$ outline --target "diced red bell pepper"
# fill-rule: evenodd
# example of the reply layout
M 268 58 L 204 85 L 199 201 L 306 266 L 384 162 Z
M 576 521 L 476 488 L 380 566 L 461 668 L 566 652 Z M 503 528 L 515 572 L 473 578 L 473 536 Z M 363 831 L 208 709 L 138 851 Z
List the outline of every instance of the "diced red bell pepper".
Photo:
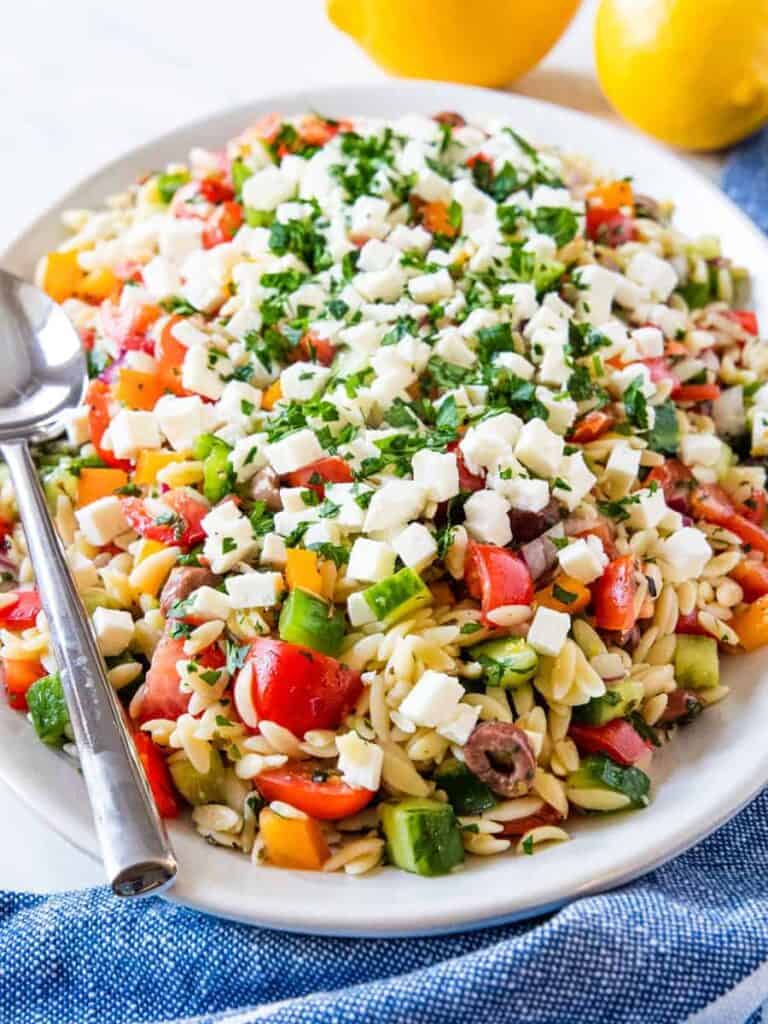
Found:
M 134 742 L 160 817 L 167 819 L 177 817 L 179 813 L 179 805 L 173 787 L 169 770 L 159 747 L 155 744 L 147 733 L 138 731 L 134 736 Z
M 219 205 L 208 219 L 202 233 L 202 241 L 204 249 L 209 249 L 221 244 L 231 241 L 243 222 L 244 218 L 243 207 L 237 202 L 230 200 Z
M 690 385 L 682 384 L 672 392 L 672 398 L 677 402 L 691 402 L 695 403 L 715 400 L 720 395 L 721 391 L 720 387 L 713 383 L 707 383 L 703 384 L 692 384 Z
M 571 443 L 585 444 L 595 440 L 611 429 L 615 421 L 614 417 L 609 413 L 599 410 L 595 410 L 590 412 L 575 424 L 568 438 Z
M 199 194 L 208 202 L 217 205 L 231 202 L 235 195 L 233 187 L 225 181 L 217 177 L 209 176 L 198 183 Z
M 759 327 L 756 313 L 748 310 L 729 310 L 725 315 L 736 322 L 747 332 L 755 336 L 759 335 Z
M 592 588 L 596 624 L 600 629 L 624 632 L 632 628 L 636 618 L 634 603 L 636 589 L 634 557 L 629 554 L 615 559 L 609 563 L 603 574 L 595 583 Z
M 545 804 L 540 811 L 525 817 L 503 823 L 503 829 L 498 835 L 505 837 L 522 836 L 531 829 L 547 825 L 557 825 L 562 819 L 561 813 L 550 805 Z
M 755 488 L 746 502 L 734 502 L 734 508 L 737 513 L 750 521 L 759 525 L 763 523 L 766 517 L 768 510 L 768 501 L 765 490 Z
M 637 237 L 633 219 L 620 211 L 593 204 L 588 204 L 586 214 L 586 233 L 588 238 L 601 244 L 613 247 L 632 241 Z
M 299 347 L 302 357 L 308 360 L 317 362 L 324 366 L 329 366 L 333 361 L 336 351 L 334 346 L 327 338 L 323 338 L 311 330 L 304 334 L 299 343 Z
M 24 711 L 28 708 L 26 697 L 28 691 L 36 681 L 46 675 L 46 670 L 38 660 L 14 659 L 3 657 L 2 662 L 2 671 L 4 684 L 7 692 L 9 706 L 15 710 Z
M 687 514 L 689 510 L 691 490 L 695 483 L 691 471 L 676 459 L 666 459 L 663 465 L 654 467 L 648 475 L 645 482 L 647 486 L 655 483 L 662 488 L 666 502 L 669 506 L 682 514 Z
M 696 486 L 691 495 L 691 509 L 694 517 L 725 528 L 735 534 L 748 546 L 768 556 L 768 532 L 758 525 L 736 511 L 728 495 L 719 486 L 712 484 Z
M 572 534 L 577 538 L 586 538 L 591 535 L 599 539 L 603 545 L 604 551 L 608 555 L 609 559 L 615 557 L 616 552 L 615 541 L 615 532 L 613 527 L 607 519 L 600 517 L 592 523 L 584 530 Z
M 0 610 L 0 627 L 14 631 L 20 631 L 34 626 L 41 609 L 39 593 L 35 589 L 15 591 L 17 599 L 13 604 L 9 604 Z
M 166 390 L 177 396 L 185 396 L 192 394 L 182 386 L 181 380 L 183 363 L 187 349 L 173 334 L 173 327 L 184 318 L 172 315 L 164 325 L 157 346 L 156 357 L 158 364 L 158 378 Z
M 481 602 L 482 618 L 486 625 L 494 625 L 487 617 L 488 613 L 496 608 L 509 605 L 531 605 L 534 598 L 534 584 L 529 568 L 522 557 L 509 549 L 490 544 L 481 544 L 470 540 L 466 554 L 464 579 L 470 595 Z
M 288 474 L 288 481 L 291 487 L 307 488 L 315 492 L 320 498 L 324 498 L 324 483 L 345 483 L 353 481 L 353 474 L 347 462 L 339 456 L 327 456 Z
M 168 509 L 167 516 L 164 512 L 160 517 L 151 515 L 147 509 L 146 500 L 139 498 L 123 498 L 121 502 L 123 514 L 133 529 L 143 537 L 169 545 L 177 545 L 186 550 L 205 539 L 205 532 L 200 524 L 210 509 L 206 503 L 193 497 L 190 492 L 181 487 L 167 492 L 159 499 Z
M 690 612 L 685 614 L 679 613 L 675 629 L 675 633 L 691 635 L 709 635 L 700 624 L 698 618 L 698 611 L 694 609 Z
M 569 734 L 582 754 L 602 753 L 622 765 L 629 766 L 634 764 L 645 756 L 652 749 L 650 744 L 645 741 L 630 723 L 623 719 L 615 719 L 601 726 L 589 726 L 573 723 L 569 729 Z
M 273 721 L 302 738 L 307 731 L 317 729 L 335 729 L 354 705 L 362 691 L 360 674 L 348 668 L 336 659 L 305 647 L 276 639 L 260 638 L 252 643 L 246 662 L 251 669 L 251 684 L 248 696 L 258 718 Z M 246 725 L 252 719 L 251 708 L 239 705 L 244 698 L 242 689 L 237 685 L 234 692 L 237 709 Z

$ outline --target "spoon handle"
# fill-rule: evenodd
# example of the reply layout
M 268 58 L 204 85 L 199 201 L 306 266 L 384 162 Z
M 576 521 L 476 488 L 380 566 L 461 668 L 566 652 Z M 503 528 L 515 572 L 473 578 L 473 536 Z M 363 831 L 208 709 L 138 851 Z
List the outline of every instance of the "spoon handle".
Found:
M 170 886 L 177 872 L 176 862 L 150 792 L 134 746 L 127 735 L 117 697 L 106 676 L 106 670 L 87 615 L 71 577 L 59 540 L 50 518 L 43 492 L 26 442 L 3 443 L 0 450 L 9 469 L 42 604 L 45 611 L 86 784 L 107 876 L 114 892 L 120 896 L 138 896 Z

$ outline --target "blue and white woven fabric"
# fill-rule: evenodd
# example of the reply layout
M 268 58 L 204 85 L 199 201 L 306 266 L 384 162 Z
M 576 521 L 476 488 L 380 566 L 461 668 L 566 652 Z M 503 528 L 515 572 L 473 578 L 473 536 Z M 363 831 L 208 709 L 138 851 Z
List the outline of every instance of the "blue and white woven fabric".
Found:
M 49 897 L 8 893 L 0 896 L 0 1024 L 139 1024 L 189 1021 L 199 1024 L 443 1024 L 527 1022 L 531 1024 L 678 1024 L 757 1024 L 768 1016 L 768 792 L 693 850 L 622 889 L 575 903 L 546 918 L 455 936 L 379 941 L 293 936 L 216 920 L 155 899 L 121 904 L 102 889 Z M 738 204 L 768 231 L 768 132 L 737 149 L 726 170 L 725 187 Z

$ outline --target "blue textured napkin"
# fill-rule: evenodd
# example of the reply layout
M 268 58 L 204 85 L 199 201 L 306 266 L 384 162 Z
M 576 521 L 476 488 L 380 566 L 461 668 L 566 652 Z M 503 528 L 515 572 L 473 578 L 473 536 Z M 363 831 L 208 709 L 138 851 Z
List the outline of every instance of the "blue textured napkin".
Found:
M 9 893 L 0 895 L 0 1024 L 148 1024 L 154 1022 L 313 1024 L 505 1024 L 524 1020 L 530 1024 L 675 1024 L 689 1019 L 696 1024 L 768 1024 L 768 931 L 768 793 L 764 795 L 698 847 L 623 889 L 580 901 L 546 918 L 455 936 L 383 941 L 311 938 L 246 927 L 203 916 L 156 899 L 121 904 L 102 889 L 49 897 Z M 726 192 L 768 232 L 768 131 L 737 148 L 723 176 Z

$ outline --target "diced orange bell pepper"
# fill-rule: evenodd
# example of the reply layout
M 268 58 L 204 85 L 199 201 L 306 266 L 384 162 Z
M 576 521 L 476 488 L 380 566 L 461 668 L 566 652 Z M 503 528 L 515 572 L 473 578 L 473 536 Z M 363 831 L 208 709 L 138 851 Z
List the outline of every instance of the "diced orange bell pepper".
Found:
M 587 196 L 588 200 L 598 202 L 605 210 L 616 210 L 624 206 L 633 206 L 634 202 L 633 192 L 631 182 L 624 180 L 618 180 L 605 183 L 590 191 Z
M 260 834 L 264 844 L 267 860 L 277 866 L 302 870 L 320 870 L 323 864 L 330 856 L 330 851 L 318 822 L 311 818 L 289 818 L 280 816 L 269 808 L 264 808 L 259 815 Z
M 128 482 L 128 474 L 121 469 L 111 468 L 85 467 L 80 470 L 77 486 L 77 506 L 81 508 L 99 499 L 113 494 L 117 489 L 125 486 Z
M 756 600 L 731 620 L 730 624 L 738 636 L 741 644 L 746 651 L 752 651 L 768 644 L 768 594 Z
M 321 596 L 323 592 L 323 581 L 318 565 L 318 556 L 316 552 L 309 550 L 296 548 L 287 550 L 286 557 L 286 579 L 289 589 L 297 588 L 309 591 Z
M 269 386 L 264 393 L 262 399 L 262 409 L 270 412 L 282 397 L 282 390 L 279 378 Z
M 169 464 L 184 461 L 192 457 L 190 452 L 171 452 L 146 449 L 139 452 L 133 479 L 136 484 L 141 486 L 155 484 L 158 473 Z
M 12 659 L 3 657 L 2 661 L 3 677 L 8 696 L 8 704 L 16 710 L 27 710 L 26 695 L 31 686 L 40 678 L 46 675 L 46 670 L 38 660 L 30 659 Z
M 120 282 L 113 272 L 108 268 L 99 268 L 91 271 L 84 276 L 76 288 L 77 297 L 89 302 L 98 303 L 108 298 L 119 290 Z
M 65 252 L 52 251 L 47 254 L 42 275 L 42 286 L 46 293 L 56 302 L 61 302 L 74 296 L 80 283 L 85 275 L 79 264 L 77 251 L 70 250 Z
M 578 613 L 586 608 L 591 599 L 591 593 L 588 587 L 581 581 L 562 573 L 550 585 L 536 593 L 535 598 L 536 604 L 555 610 L 572 614 Z
M 421 222 L 425 229 L 435 234 L 439 234 L 453 239 L 458 233 L 457 227 L 451 222 L 449 209 L 446 203 L 439 200 L 425 203 L 420 209 Z
M 119 373 L 118 380 L 114 390 L 114 397 L 131 409 L 151 411 L 159 399 L 165 392 L 165 386 L 163 382 L 157 375 L 142 372 L 128 368 L 122 368 Z

